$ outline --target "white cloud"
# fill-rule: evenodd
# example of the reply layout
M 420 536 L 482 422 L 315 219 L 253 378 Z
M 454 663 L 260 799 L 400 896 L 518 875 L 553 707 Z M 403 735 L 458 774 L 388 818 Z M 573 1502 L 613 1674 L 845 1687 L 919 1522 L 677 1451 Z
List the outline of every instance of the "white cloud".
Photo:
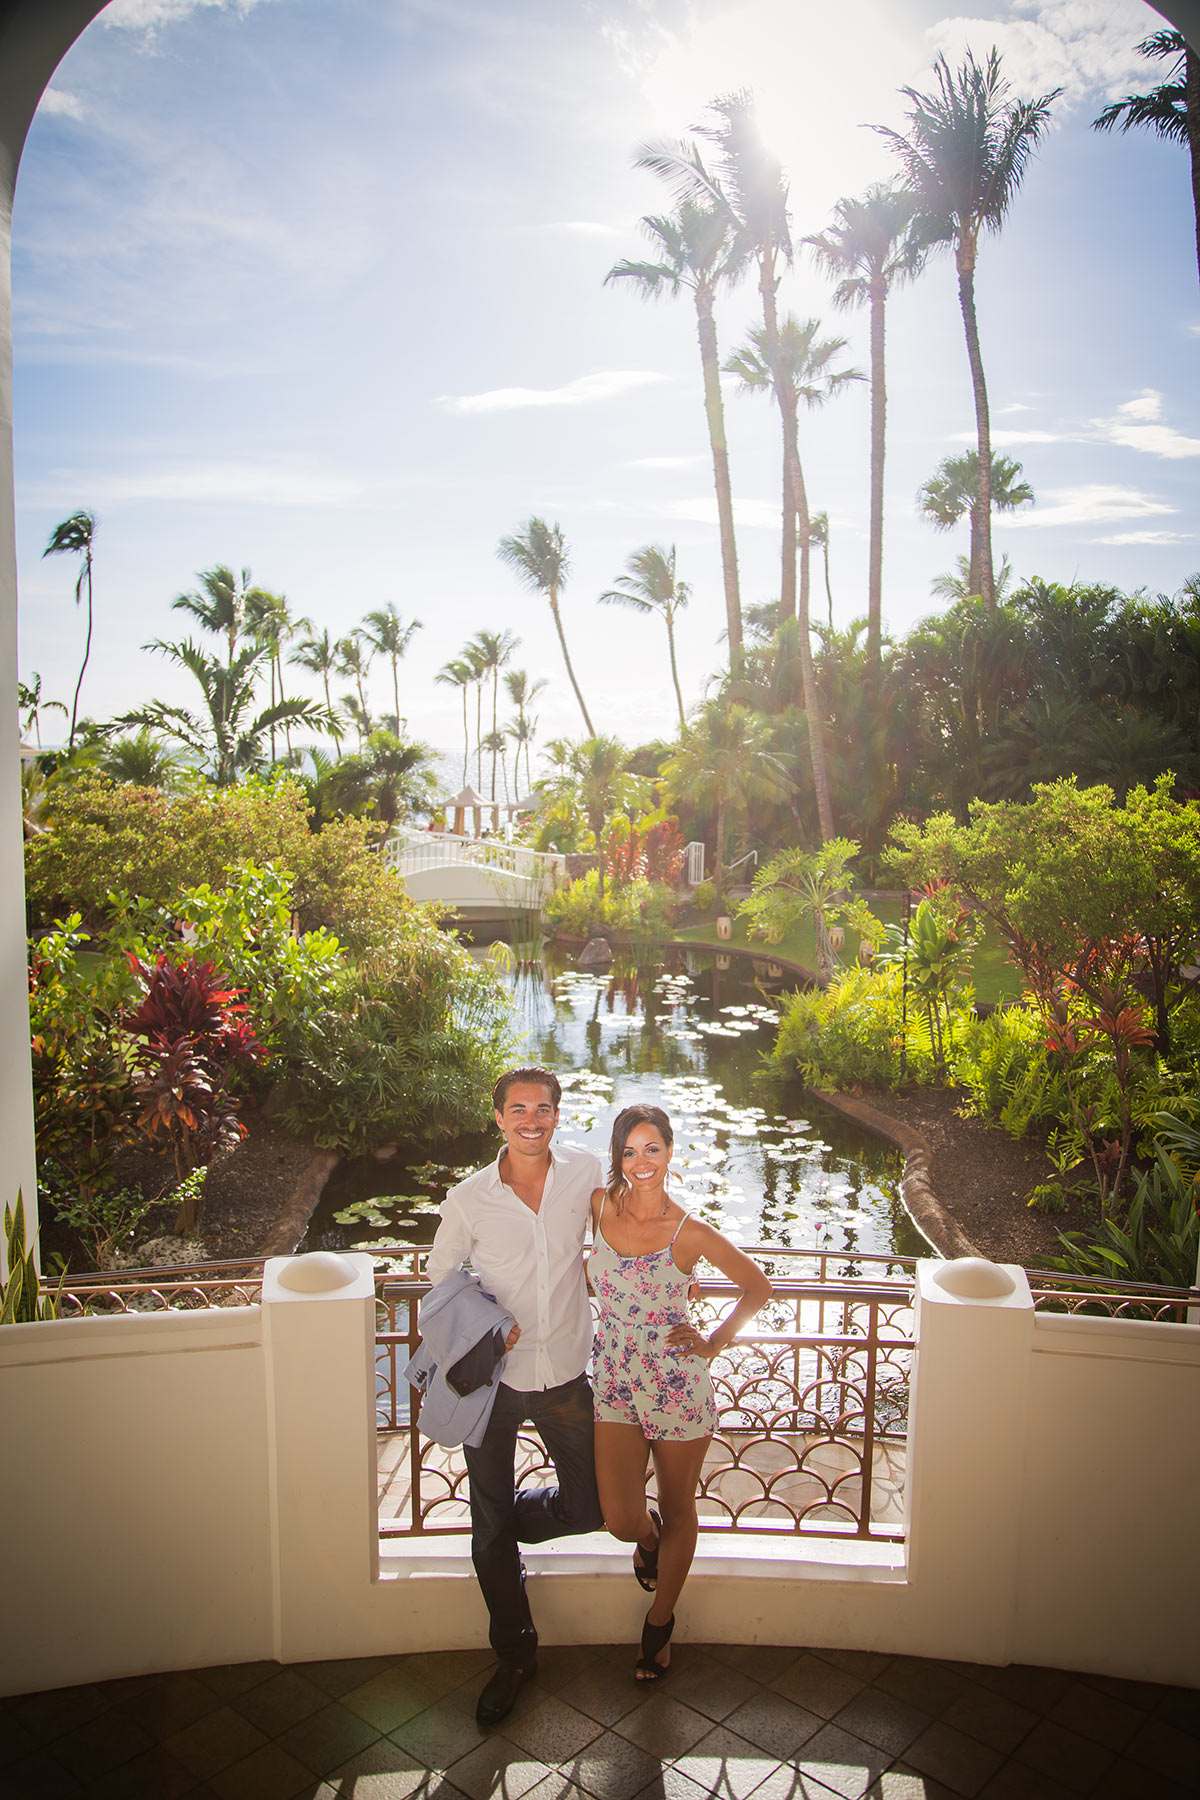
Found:
M 1121 546 L 1142 545 L 1167 545 L 1184 542 L 1192 541 L 1187 533 L 1148 530 L 1116 534 L 1100 538 L 1098 542 L 1105 545 Z
M 112 0 L 100 17 L 106 26 L 151 33 L 161 26 L 177 22 L 200 10 L 231 10 L 243 15 L 259 4 L 261 0 Z
M 1173 460 L 1200 456 L 1200 438 L 1190 437 L 1163 422 L 1163 396 L 1158 390 L 1147 389 L 1120 405 L 1112 416 L 1091 419 L 1080 429 L 1056 432 L 1035 428 L 1018 427 L 993 431 L 991 437 L 993 449 L 999 450 L 1026 445 L 1085 443 L 1107 444 Z M 973 446 L 977 440 L 974 431 L 952 433 L 949 441 Z
M 1093 524 L 1123 519 L 1174 514 L 1178 509 L 1137 489 L 1117 485 L 1087 484 L 1075 487 L 1050 490 L 1043 495 L 1035 508 L 1005 516 L 1004 529 Z
M 999 409 L 997 416 L 1001 416 L 1011 414 L 1023 412 L 1030 412 L 1035 409 L 1023 403 L 1011 403 Z
M 119 473 L 107 473 L 65 470 L 53 472 L 56 495 L 67 489 L 87 493 L 98 506 L 145 502 L 245 504 L 267 506 L 342 507 L 355 504 L 363 493 L 358 483 L 344 476 L 280 464 L 216 461 L 178 464 Z
M 40 113 L 66 116 L 79 119 L 84 116 L 85 109 L 82 101 L 77 95 L 66 90 L 53 87 L 48 87 L 43 94 L 38 107 Z
M 1119 406 L 1114 417 L 1092 421 L 1104 441 L 1142 452 L 1170 459 L 1186 458 L 1200 455 L 1200 438 L 1188 437 L 1162 422 L 1162 394 L 1155 390 L 1145 390 L 1141 394 Z
M 614 370 L 597 372 L 552 389 L 521 387 L 500 388 L 472 395 L 438 396 L 438 404 L 457 414 L 476 414 L 532 408 L 582 405 L 613 398 L 641 387 L 666 381 L 668 377 L 653 371 Z
M 1064 105 L 1083 102 L 1098 91 L 1111 98 L 1145 75 L 1147 65 L 1133 47 L 1155 28 L 1143 0 L 1009 0 L 1007 17 L 956 16 L 939 20 L 927 33 L 936 51 L 945 53 L 952 63 L 969 46 L 979 58 L 994 45 L 1002 56 L 1005 75 L 1016 95 L 1029 96 L 1062 87 Z

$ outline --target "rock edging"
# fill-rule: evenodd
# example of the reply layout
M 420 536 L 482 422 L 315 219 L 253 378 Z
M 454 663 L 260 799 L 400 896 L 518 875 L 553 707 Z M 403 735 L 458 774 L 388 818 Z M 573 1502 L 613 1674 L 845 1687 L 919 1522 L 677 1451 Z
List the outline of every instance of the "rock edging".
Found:
M 341 1159 L 341 1153 L 331 1149 L 315 1150 L 258 1254 L 265 1257 L 293 1254 L 304 1236 L 308 1223 L 331 1173 Z
M 982 1254 L 940 1202 L 933 1188 L 930 1173 L 932 1147 L 923 1135 L 912 1127 L 881 1112 L 866 1102 L 852 1096 L 811 1089 L 812 1097 L 838 1115 L 896 1145 L 904 1153 L 905 1163 L 901 1184 L 902 1200 L 915 1226 L 938 1256 L 947 1259 Z

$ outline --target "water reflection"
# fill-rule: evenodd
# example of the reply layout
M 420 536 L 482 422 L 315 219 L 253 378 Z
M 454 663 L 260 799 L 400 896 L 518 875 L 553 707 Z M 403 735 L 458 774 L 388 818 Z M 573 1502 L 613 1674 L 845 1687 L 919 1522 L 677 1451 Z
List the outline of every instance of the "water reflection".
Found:
M 615 1112 L 637 1100 L 664 1106 L 676 1131 L 674 1175 L 686 1204 L 735 1240 L 839 1251 L 919 1253 L 920 1244 L 898 1197 L 899 1159 L 884 1147 L 859 1140 L 830 1115 L 800 1116 L 776 1090 L 754 1080 L 776 1028 L 778 984 L 765 981 L 765 966 L 738 956 L 727 971 L 716 968 L 714 956 L 678 951 L 654 965 L 619 959 L 607 973 L 584 972 L 551 960 L 510 977 L 521 1059 L 555 1069 L 564 1089 L 559 1137 L 605 1152 Z M 383 1241 L 428 1242 L 445 1187 L 496 1152 L 494 1136 L 448 1144 L 438 1162 L 378 1164 L 368 1157 L 343 1166 L 331 1180 L 303 1247 L 340 1248 Z

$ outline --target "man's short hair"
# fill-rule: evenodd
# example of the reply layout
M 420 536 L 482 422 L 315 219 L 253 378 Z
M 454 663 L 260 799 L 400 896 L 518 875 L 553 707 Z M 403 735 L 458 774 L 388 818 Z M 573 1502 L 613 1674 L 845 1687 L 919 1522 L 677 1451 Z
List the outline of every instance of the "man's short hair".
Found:
M 555 1111 L 559 1109 L 562 1092 L 560 1081 L 553 1072 L 539 1066 L 532 1066 L 509 1070 L 499 1078 L 494 1087 L 492 1098 L 495 1112 L 503 1112 L 508 1091 L 514 1084 L 535 1084 L 543 1086 L 549 1091 Z

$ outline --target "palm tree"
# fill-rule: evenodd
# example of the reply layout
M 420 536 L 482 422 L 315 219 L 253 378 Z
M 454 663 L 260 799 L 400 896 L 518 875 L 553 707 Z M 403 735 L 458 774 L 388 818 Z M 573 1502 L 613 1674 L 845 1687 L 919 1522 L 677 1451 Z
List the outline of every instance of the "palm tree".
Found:
M 550 528 L 541 518 L 531 517 L 520 532 L 501 539 L 497 552 L 501 561 L 514 570 L 520 580 L 533 591 L 545 595 L 550 605 L 567 673 L 579 705 L 589 737 L 594 736 L 594 729 L 571 664 L 559 611 L 559 595 L 569 569 L 569 557 L 561 529 L 557 522 Z
M 656 545 L 647 545 L 627 558 L 627 574 L 617 577 L 615 588 L 604 592 L 599 597 L 600 602 L 623 605 L 643 614 L 659 613 L 666 626 L 671 674 L 676 696 L 681 731 L 687 728 L 677 668 L 674 632 L 674 621 L 679 611 L 687 605 L 690 594 L 690 587 L 676 576 L 676 550 L 673 544 L 668 552 Z
M 717 122 L 695 130 L 718 148 L 719 162 L 715 171 L 706 167 L 698 146 L 682 141 L 650 148 L 638 160 L 673 185 L 679 203 L 711 209 L 727 223 L 731 242 L 730 256 L 739 268 L 752 262 L 757 268 L 762 316 L 762 352 L 780 411 L 784 443 L 784 494 L 780 602 L 782 618 L 796 617 L 796 529 L 797 401 L 780 358 L 781 342 L 776 297 L 783 266 L 790 266 L 793 254 L 786 176 L 777 158 L 766 149 L 758 130 L 752 96 L 745 90 L 714 100 L 708 109 Z
M 311 635 L 303 639 L 296 650 L 289 657 L 289 662 L 321 676 L 327 713 L 331 721 L 337 720 L 330 689 L 330 678 L 338 669 L 338 647 L 326 627 L 319 636 Z M 331 730 L 337 744 L 339 757 L 341 732 L 333 725 Z M 312 629 L 310 621 L 299 621 L 298 629 Z
M 747 811 L 755 801 L 780 799 L 787 784 L 781 765 L 768 749 L 769 734 L 766 721 L 742 706 L 710 702 L 685 734 L 673 756 L 662 767 L 668 795 L 713 809 L 715 820 L 714 884 L 719 896 L 723 891 L 727 820 Z
M 509 734 L 519 746 L 524 745 L 526 754 L 527 791 L 532 789 L 532 778 L 530 758 L 530 746 L 533 740 L 536 720 L 528 715 L 534 701 L 547 687 L 547 680 L 541 679 L 531 682 L 525 670 L 507 670 L 503 678 L 510 699 L 517 708 L 515 727 L 509 727 Z M 519 769 L 515 774 L 516 785 L 519 793 Z
M 971 568 L 969 556 L 958 555 L 955 560 L 955 570 L 936 577 L 931 583 L 931 593 L 949 601 L 965 599 L 973 592 L 970 584 Z M 1012 564 L 1007 554 L 1002 554 L 1000 565 L 995 574 L 995 586 L 998 605 L 1003 603 L 1009 596 L 1013 578 Z
M 1037 142 L 1048 123 L 1051 104 L 1063 90 L 1056 89 L 1034 101 L 1009 101 L 1009 84 L 1001 77 L 999 53 L 993 48 L 982 66 L 969 51 L 959 69 L 952 72 L 944 55 L 933 65 L 937 91 L 926 95 L 907 87 L 901 90 L 911 104 L 907 136 L 884 126 L 875 128 L 892 143 L 915 201 L 914 233 L 921 243 L 954 247 L 962 314 L 975 401 L 980 489 L 979 590 L 988 611 L 996 606 L 991 539 L 991 447 L 988 396 L 979 342 L 974 286 L 980 232 L 1000 230 Z
M 462 780 L 463 788 L 467 786 L 469 757 L 469 731 L 467 711 L 467 690 L 476 678 L 475 671 L 468 660 L 461 658 L 447 662 L 434 678 L 440 684 L 460 689 L 462 697 L 464 737 L 464 756 Z
M 135 734 L 109 741 L 102 754 L 99 765 L 103 773 L 118 781 L 170 791 L 176 787 L 184 766 L 148 728 L 144 727 Z
M 795 427 L 800 400 L 811 409 L 820 406 L 849 383 L 863 378 L 857 371 L 831 369 L 831 364 L 846 346 L 844 338 L 819 339 L 820 323 L 815 317 L 802 322 L 789 313 L 777 326 L 777 345 L 773 359 L 770 355 L 766 327 L 752 326 L 746 343 L 725 365 L 737 377 L 746 391 L 770 392 L 777 398 L 785 390 L 790 397 L 787 411 L 792 423 L 784 432 L 784 517 L 793 539 L 799 541 L 800 555 L 799 613 L 780 607 L 781 625 L 797 617 L 804 704 L 808 720 L 815 795 L 823 843 L 834 836 L 834 824 L 810 635 L 810 581 L 811 525 Z
M 887 295 L 894 284 L 913 277 L 920 268 L 925 253 L 912 234 L 914 200 L 910 192 L 883 184 L 873 184 L 860 199 L 842 199 L 836 204 L 832 222 L 824 232 L 803 239 L 826 274 L 838 283 L 832 301 L 839 310 L 866 305 L 870 307 L 871 399 L 871 450 L 867 660 L 869 681 L 877 686 L 882 642 L 882 574 L 884 475 L 886 429 L 885 310 Z
M 22 721 L 22 730 L 26 733 L 32 729 L 36 735 L 37 747 L 41 750 L 40 713 L 50 709 L 59 710 L 65 718 L 69 716 L 67 707 L 59 701 L 43 701 L 42 696 L 42 677 L 35 671 L 30 684 L 18 681 L 18 709 L 25 715 Z
M 371 732 L 362 750 L 340 761 L 330 777 L 339 806 L 358 813 L 371 812 L 380 821 L 385 838 L 400 818 L 432 806 L 437 789 L 436 754 L 428 744 L 404 739 L 383 729 Z
M 1139 53 L 1152 59 L 1176 58 L 1166 80 L 1146 94 L 1130 95 L 1107 106 L 1093 122 L 1093 129 L 1107 131 L 1119 126 L 1123 133 L 1136 126 L 1146 126 L 1168 140 L 1186 144 L 1189 149 L 1198 264 L 1200 268 L 1200 56 L 1179 31 L 1157 31 L 1136 46 Z
M 360 749 L 373 728 L 365 692 L 365 685 L 373 658 L 365 647 L 366 641 L 364 634 L 357 630 L 337 641 L 335 667 L 338 673 L 351 678 L 355 684 L 355 695 L 345 697 L 345 705 L 356 726 Z
M 492 754 L 493 762 L 493 774 L 491 799 L 494 805 L 497 799 L 495 784 L 496 765 L 498 759 L 503 779 L 504 802 L 507 807 L 509 796 L 507 770 L 507 752 L 509 735 L 507 731 L 498 728 L 487 734 L 483 741 L 484 748 Z M 494 813 L 494 819 L 498 821 L 498 813 Z
M 270 668 L 271 705 L 285 700 L 282 671 L 283 647 L 297 631 L 312 626 L 309 620 L 292 620 L 286 598 L 258 588 L 249 591 L 246 597 L 246 622 L 248 629 L 268 648 Z M 291 751 L 290 726 L 286 726 L 285 734 L 289 755 Z M 275 740 L 272 732 L 271 755 L 275 761 Z
M 85 671 L 89 660 L 93 629 L 93 549 L 97 521 L 92 513 L 82 509 L 54 527 L 42 558 L 52 554 L 71 553 L 80 555 L 82 559 L 75 587 L 76 606 L 80 605 L 85 581 L 87 590 L 87 628 L 84 654 L 71 708 L 68 749 L 73 749 L 77 725 L 79 697 Z
M 830 581 L 829 561 L 830 535 L 829 517 L 826 510 L 811 515 L 809 526 L 809 548 L 819 548 L 823 555 L 824 581 L 827 595 L 828 615 L 828 625 L 831 633 L 833 629 L 833 602 Z
M 482 683 L 490 674 L 492 689 L 492 729 L 488 739 L 482 747 L 490 749 L 492 758 L 490 798 L 495 802 L 497 761 L 501 737 L 498 726 L 498 688 L 500 671 L 522 641 L 512 633 L 505 631 L 498 633 L 480 630 L 466 648 L 476 667 L 482 690 Z
M 738 670 L 742 653 L 742 623 L 734 519 L 714 311 L 715 298 L 720 288 L 737 280 L 745 262 L 731 230 L 728 212 L 711 204 L 699 205 L 685 198 L 672 216 L 647 215 L 641 224 L 656 253 L 656 260 L 619 262 L 609 272 L 604 281 L 632 280 L 644 298 L 676 297 L 682 288 L 691 292 L 695 306 L 709 438 L 713 464 L 721 548 L 731 672 Z M 655 168 L 661 152 L 649 146 L 638 157 L 636 166 Z M 686 159 L 687 145 L 676 145 L 673 155 Z
M 172 642 L 157 640 L 144 647 L 163 653 L 195 677 L 205 702 L 203 714 L 156 700 L 119 717 L 117 723 L 145 728 L 176 740 L 211 770 L 213 782 L 220 787 L 233 784 L 241 774 L 265 765 L 272 728 L 286 722 L 302 722 L 323 728 L 328 717 L 316 702 L 297 698 L 275 704 L 253 716 L 255 690 L 263 662 L 270 652 L 265 644 L 249 641 L 227 662 L 190 641 Z
M 983 560 L 982 497 L 978 455 L 974 450 L 944 459 L 933 476 L 924 483 L 917 496 L 918 510 L 939 530 L 949 530 L 969 513 L 971 530 L 968 592 L 982 595 Z M 1013 459 L 993 454 L 988 490 L 992 511 L 1011 511 L 1035 501 L 1032 487 L 1022 479 L 1022 466 Z M 998 599 L 999 586 L 992 576 L 993 607 Z
M 260 589 L 252 588 L 250 570 L 243 568 L 237 577 L 227 565 L 216 565 L 198 576 L 199 591 L 180 595 L 172 602 L 172 609 L 185 611 L 205 630 L 225 637 L 227 666 L 232 666 L 242 637 L 254 618 L 268 608 L 273 598 Z
M 575 743 L 551 745 L 562 752 L 555 775 L 540 784 L 550 798 L 584 814 L 594 838 L 599 870 L 599 899 L 603 901 L 605 886 L 604 836 L 607 822 L 617 812 L 643 809 L 650 796 L 650 782 L 628 770 L 629 751 L 612 736 L 592 736 Z
M 394 604 L 389 603 L 386 607 L 369 612 L 365 615 L 363 636 L 376 652 L 388 658 L 392 670 L 397 733 L 401 730 L 398 684 L 398 666 L 416 631 L 423 628 L 421 621 L 414 619 L 405 626 Z

